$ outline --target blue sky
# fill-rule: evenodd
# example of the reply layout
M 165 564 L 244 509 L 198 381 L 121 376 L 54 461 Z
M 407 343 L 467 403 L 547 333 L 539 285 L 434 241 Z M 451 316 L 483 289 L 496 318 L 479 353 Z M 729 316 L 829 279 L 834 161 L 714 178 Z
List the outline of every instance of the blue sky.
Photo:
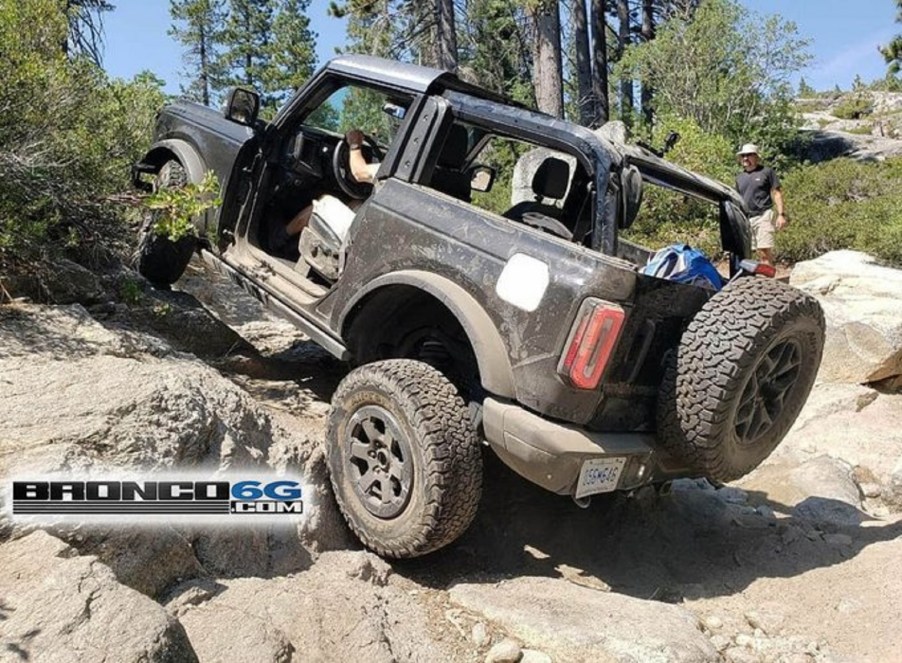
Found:
M 902 32 L 902 24 L 894 24 L 895 6 L 894 0 L 859 0 L 851 5 L 847 0 L 741 0 L 749 9 L 760 14 L 779 14 L 796 23 L 802 36 L 812 39 L 810 50 L 815 59 L 803 74 L 809 84 L 818 89 L 832 88 L 837 84 L 847 90 L 857 73 L 866 81 L 883 76 L 886 67 L 877 50 L 877 45 L 887 43 L 893 35 Z M 179 72 L 182 68 L 180 46 L 166 34 L 171 22 L 168 12 L 169 0 L 112 0 L 117 8 L 105 18 L 106 31 L 105 66 L 111 75 L 128 78 L 147 68 L 166 81 L 166 90 L 171 93 L 179 92 Z M 318 33 L 317 52 L 320 64 L 330 58 L 345 39 L 345 23 L 327 15 L 328 0 L 312 0 L 310 10 L 313 29 Z

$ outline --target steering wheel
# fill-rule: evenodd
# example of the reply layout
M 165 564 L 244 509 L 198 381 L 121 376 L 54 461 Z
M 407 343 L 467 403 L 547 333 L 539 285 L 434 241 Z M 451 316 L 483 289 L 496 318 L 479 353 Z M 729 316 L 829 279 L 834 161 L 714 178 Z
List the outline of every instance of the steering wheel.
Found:
M 354 199 L 361 200 L 367 198 L 372 191 L 372 183 L 356 181 L 351 173 L 349 162 L 350 149 L 347 140 L 343 139 L 335 145 L 332 158 L 332 168 L 335 181 L 344 193 Z M 371 137 L 364 134 L 363 144 L 361 148 L 367 163 L 383 160 L 384 155 L 377 142 Z

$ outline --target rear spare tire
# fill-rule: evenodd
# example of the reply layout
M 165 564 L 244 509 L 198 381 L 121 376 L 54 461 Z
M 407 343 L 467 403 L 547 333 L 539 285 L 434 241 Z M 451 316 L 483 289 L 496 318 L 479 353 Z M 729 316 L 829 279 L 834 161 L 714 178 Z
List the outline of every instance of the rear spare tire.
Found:
M 384 557 L 405 558 L 423 555 L 451 543 L 465 531 L 475 516 L 481 494 L 482 476 L 481 448 L 467 408 L 454 386 L 438 370 L 422 362 L 410 360 L 386 360 L 365 365 L 352 371 L 340 384 L 333 398 L 326 439 L 331 482 L 340 509 L 353 532 L 366 546 Z
M 192 235 L 187 235 L 174 242 L 167 237 L 156 234 L 155 229 L 158 211 L 149 210 L 139 231 L 138 245 L 135 256 L 135 261 L 138 272 L 154 285 L 166 287 L 176 282 L 185 271 L 196 247 L 197 239 Z M 178 188 L 186 185 L 188 181 L 187 173 L 179 162 L 172 160 L 165 163 L 157 175 L 154 184 L 154 189 L 169 188 Z
M 819 367 L 824 344 L 825 326 L 822 309 L 814 298 L 786 284 L 771 279 L 747 277 L 729 284 L 706 303 L 687 326 L 676 351 L 669 356 L 659 394 L 657 418 L 658 438 L 665 448 L 700 474 L 717 481 L 733 481 L 754 469 L 773 451 L 791 427 L 808 397 Z

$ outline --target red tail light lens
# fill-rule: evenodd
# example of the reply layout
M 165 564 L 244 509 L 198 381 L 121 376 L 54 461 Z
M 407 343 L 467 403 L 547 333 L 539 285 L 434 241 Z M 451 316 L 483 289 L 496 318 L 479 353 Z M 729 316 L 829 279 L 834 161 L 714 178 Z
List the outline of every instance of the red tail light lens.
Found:
M 586 300 L 580 308 L 563 353 L 558 369 L 559 373 L 567 379 L 571 385 L 579 389 L 593 389 L 597 387 L 615 347 L 625 318 L 624 310 L 615 304 L 591 298 Z

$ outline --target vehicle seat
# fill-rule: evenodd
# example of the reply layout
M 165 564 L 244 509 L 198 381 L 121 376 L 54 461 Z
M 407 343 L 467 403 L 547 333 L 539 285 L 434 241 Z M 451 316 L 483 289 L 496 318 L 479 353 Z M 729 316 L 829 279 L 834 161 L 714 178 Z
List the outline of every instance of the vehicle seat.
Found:
M 461 170 L 465 163 L 469 150 L 469 135 L 466 127 L 455 123 L 451 128 L 440 153 L 430 183 L 430 187 L 440 192 L 466 202 L 471 202 L 471 178 L 469 173 Z
M 532 189 L 537 198 L 533 201 L 523 201 L 515 205 L 502 215 L 511 220 L 521 221 L 524 215 L 529 213 L 545 215 L 558 220 L 562 214 L 562 210 L 555 205 L 543 203 L 544 199 L 562 200 L 566 194 L 570 178 L 570 167 L 566 161 L 553 157 L 547 157 L 537 169 L 532 179 Z
M 299 245 L 300 254 L 306 264 L 323 277 L 330 281 L 334 281 L 338 278 L 341 267 L 341 250 L 355 215 L 354 211 L 335 196 L 325 195 L 313 202 L 313 211 L 307 226 L 302 230 Z

